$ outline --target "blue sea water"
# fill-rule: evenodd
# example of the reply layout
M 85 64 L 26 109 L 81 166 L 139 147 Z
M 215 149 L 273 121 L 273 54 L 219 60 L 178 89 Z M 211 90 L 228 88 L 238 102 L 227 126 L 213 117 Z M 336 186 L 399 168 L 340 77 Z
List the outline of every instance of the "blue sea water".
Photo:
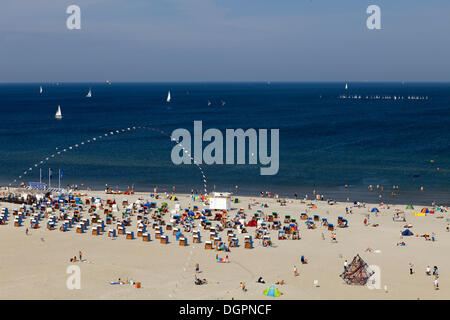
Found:
M 207 181 L 208 190 L 235 191 L 235 185 L 239 186 L 238 194 L 255 194 L 266 190 L 290 196 L 297 192 L 301 196 L 314 190 L 336 199 L 377 201 L 379 193 L 367 191 L 368 184 L 384 186 L 383 200 L 388 202 L 449 203 L 450 181 L 450 83 L 349 83 L 349 90 L 344 90 L 344 83 L 162 83 L 90 83 L 74 84 L 62 83 L 57 84 L 42 84 L 43 94 L 39 94 L 39 84 L 0 84 L 0 181 L 3 186 L 13 182 L 16 178 L 19 182 L 39 181 L 39 167 L 33 167 L 48 156 L 76 144 L 80 146 L 42 163 L 44 182 L 49 168 L 53 169 L 53 185 L 57 185 L 57 170 L 64 169 L 63 184 L 84 184 L 94 188 L 103 188 L 105 184 L 125 189 L 133 184 L 137 190 L 150 190 L 157 186 L 171 190 L 174 185 L 179 192 L 188 192 L 192 189 L 203 190 L 203 176 L 195 165 L 173 165 L 170 156 L 174 144 L 168 137 L 153 131 L 141 129 L 100 139 L 93 143 L 83 145 L 79 143 L 111 131 L 134 126 L 147 126 L 161 129 L 170 134 L 175 128 L 185 128 L 193 132 L 193 120 L 203 120 L 203 129 L 218 128 L 225 134 L 225 129 L 275 128 L 280 130 L 280 169 L 276 176 L 260 176 L 260 165 L 202 165 Z M 365 99 L 375 96 L 404 96 L 405 100 Z M 57 121 L 54 117 L 58 104 L 62 107 L 63 119 Z M 361 95 L 362 99 L 338 99 L 342 95 Z M 392 185 L 399 185 L 399 195 L 391 197 Z M 407 100 L 408 96 L 429 97 L 422 100 Z M 170 105 L 164 101 L 170 89 L 172 97 Z M 85 96 L 91 87 L 93 96 L 90 100 Z M 24 171 L 32 167 L 32 171 L 23 176 Z

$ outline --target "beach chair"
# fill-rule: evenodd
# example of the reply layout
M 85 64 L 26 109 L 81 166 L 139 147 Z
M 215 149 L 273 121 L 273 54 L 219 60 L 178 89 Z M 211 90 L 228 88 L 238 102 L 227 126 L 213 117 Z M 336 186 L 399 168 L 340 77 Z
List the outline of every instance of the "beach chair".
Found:
M 216 237 L 215 239 L 214 237 L 214 246 L 218 247 L 216 246 L 218 246 L 220 242 L 222 242 L 221 238 L 220 237 Z
M 210 240 L 214 240 L 217 236 L 217 233 L 212 231 L 211 233 L 210 231 Z
M 108 233 L 108 237 L 113 238 L 117 237 L 116 236 L 116 230 L 114 229 L 109 229 Z
M 328 230 L 330 231 L 334 231 L 334 225 L 332 224 L 328 224 Z
M 145 242 L 150 242 L 151 240 L 151 238 L 150 233 L 144 233 L 142 237 L 142 240 Z
M 187 246 L 187 239 L 183 237 L 180 237 L 179 240 L 179 246 Z
M 328 226 L 328 223 L 327 218 L 322 218 L 322 226 Z
M 99 235 L 98 227 L 97 226 L 93 226 L 95 227 L 92 227 L 92 235 L 96 235 L 95 236 Z
M 193 243 L 201 243 L 201 240 L 199 235 L 194 234 L 193 237 Z
M 245 249 L 252 249 L 253 247 L 253 245 L 252 236 L 245 236 L 244 239 L 244 245 Z
M 163 244 L 168 244 L 169 242 L 168 236 L 167 235 L 164 235 L 160 236 L 160 243 Z
M 79 224 L 76 228 L 76 233 L 82 234 L 84 231 L 82 226 L 80 225 Z
M 126 231 L 125 227 L 121 226 L 118 226 L 118 233 L 119 235 L 123 235 L 126 234 Z
M 316 222 L 320 221 L 320 217 L 318 215 L 314 215 L 313 220 Z
M 134 232 L 130 231 L 127 231 L 126 234 L 126 239 L 129 240 L 133 240 L 134 238 Z
M 212 242 L 210 241 L 205 241 L 205 249 L 208 250 L 212 250 L 213 248 Z
M 173 229 L 172 224 L 167 224 L 166 226 L 166 230 L 170 231 L 171 230 Z

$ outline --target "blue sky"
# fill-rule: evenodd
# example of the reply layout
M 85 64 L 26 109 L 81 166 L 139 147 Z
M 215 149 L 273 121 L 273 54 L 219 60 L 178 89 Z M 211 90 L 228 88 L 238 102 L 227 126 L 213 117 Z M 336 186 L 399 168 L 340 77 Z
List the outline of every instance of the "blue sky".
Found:
M 89 81 L 222 81 L 450 81 L 450 0 L 259 0 L 106 0 L 1 0 L 0 5 L 0 82 Z M 82 30 L 67 30 L 66 25 L 66 8 L 73 3 L 81 7 Z M 370 30 L 366 29 L 367 7 L 372 4 L 380 6 L 382 30 Z

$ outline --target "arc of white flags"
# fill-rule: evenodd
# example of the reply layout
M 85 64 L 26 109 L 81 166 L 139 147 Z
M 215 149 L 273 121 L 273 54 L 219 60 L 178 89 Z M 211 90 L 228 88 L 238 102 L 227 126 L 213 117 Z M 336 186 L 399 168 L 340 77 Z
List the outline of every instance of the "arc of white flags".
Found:
M 188 150 L 179 142 L 179 140 L 172 137 L 168 134 L 162 130 L 155 128 L 144 126 L 132 127 L 128 127 L 125 129 L 117 130 L 106 133 L 97 137 L 93 137 L 85 141 L 81 141 L 81 142 L 69 147 L 62 149 L 62 151 L 57 147 L 54 149 L 58 151 L 52 154 L 39 162 L 34 164 L 35 169 L 36 168 L 42 165 L 51 158 L 54 158 L 59 155 L 75 148 L 77 148 L 81 145 L 92 143 L 104 137 L 107 137 L 111 135 L 115 135 L 128 132 L 134 131 L 138 129 L 146 129 L 157 132 L 169 137 L 171 141 L 176 142 L 180 145 L 182 149 L 190 158 L 200 171 L 203 179 L 204 193 L 208 195 L 207 188 L 207 178 L 202 168 L 196 161 L 192 156 Z M 17 180 L 22 178 L 22 174 L 12 181 L 14 182 L 8 184 L 12 187 L 12 183 L 18 183 Z M 28 173 L 32 171 L 32 166 L 30 168 L 24 171 L 23 175 L 27 175 Z

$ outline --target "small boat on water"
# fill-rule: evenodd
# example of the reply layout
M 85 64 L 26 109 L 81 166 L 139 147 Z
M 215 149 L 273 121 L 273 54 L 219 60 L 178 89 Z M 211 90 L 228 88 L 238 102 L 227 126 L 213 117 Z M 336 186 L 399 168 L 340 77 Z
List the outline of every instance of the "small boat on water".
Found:
M 166 101 L 169 103 L 171 100 L 171 95 L 169 90 Z
M 61 109 L 59 104 L 58 107 L 56 114 L 55 113 L 55 118 L 57 119 L 62 119 L 62 114 Z
M 92 96 L 92 92 L 90 88 L 89 91 L 86 96 L 87 98 L 91 98 Z
M 43 89 L 41 85 L 40 87 L 40 94 L 44 93 L 43 92 Z
M 348 90 L 348 84 L 346 82 L 345 86 L 345 90 Z

